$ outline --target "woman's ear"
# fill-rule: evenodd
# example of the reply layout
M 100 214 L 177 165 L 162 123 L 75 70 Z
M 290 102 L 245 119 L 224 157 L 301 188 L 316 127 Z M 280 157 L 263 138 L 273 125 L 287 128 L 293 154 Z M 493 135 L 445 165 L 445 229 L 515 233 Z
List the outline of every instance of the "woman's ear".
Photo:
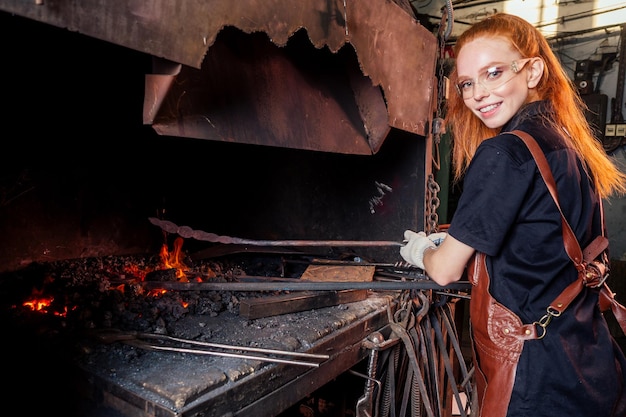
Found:
M 531 61 L 531 64 L 528 69 L 527 76 L 527 82 L 528 88 L 533 88 L 537 86 L 543 75 L 544 67 L 544 62 L 541 58 L 537 57 Z

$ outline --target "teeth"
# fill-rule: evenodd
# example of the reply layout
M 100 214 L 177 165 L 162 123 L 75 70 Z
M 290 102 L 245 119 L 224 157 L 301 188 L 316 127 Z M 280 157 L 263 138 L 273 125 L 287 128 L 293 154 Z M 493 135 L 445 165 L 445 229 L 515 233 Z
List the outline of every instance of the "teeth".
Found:
M 497 106 L 496 104 L 492 104 L 494 105 L 487 106 L 480 109 L 480 112 L 483 113 L 490 111 L 496 108 Z

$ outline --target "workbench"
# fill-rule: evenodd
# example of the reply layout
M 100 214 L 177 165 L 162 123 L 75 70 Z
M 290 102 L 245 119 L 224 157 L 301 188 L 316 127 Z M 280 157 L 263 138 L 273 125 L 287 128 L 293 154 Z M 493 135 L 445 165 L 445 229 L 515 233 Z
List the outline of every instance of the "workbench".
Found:
M 92 344 L 90 352 L 81 359 L 80 367 L 84 375 L 83 394 L 96 404 L 116 410 L 124 417 L 175 417 L 190 416 L 201 417 L 233 416 L 268 417 L 275 416 L 359 363 L 369 354 L 362 343 L 371 333 L 384 327 L 389 321 L 389 314 L 395 308 L 396 292 L 382 293 L 369 293 L 365 300 L 328 307 L 251 320 L 236 314 L 224 312 L 214 317 L 190 316 L 178 323 L 190 337 L 238 346 L 285 350 L 327 355 L 327 359 L 311 365 L 296 365 L 288 363 L 272 363 L 259 360 L 188 353 L 152 351 L 120 344 Z

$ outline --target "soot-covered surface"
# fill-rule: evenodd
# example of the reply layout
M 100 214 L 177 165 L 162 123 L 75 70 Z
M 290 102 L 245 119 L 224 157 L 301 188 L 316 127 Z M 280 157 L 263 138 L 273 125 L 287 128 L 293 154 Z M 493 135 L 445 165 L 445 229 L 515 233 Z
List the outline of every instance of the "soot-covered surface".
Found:
M 384 324 L 392 296 L 371 294 L 363 301 L 252 320 L 239 316 L 240 301 L 255 297 L 271 297 L 281 293 L 264 291 L 242 292 L 216 291 L 146 291 L 142 284 L 146 281 L 235 282 L 241 277 L 268 275 L 286 271 L 275 262 L 248 258 L 235 261 L 197 261 L 177 278 L 178 268 L 163 267 L 163 256 L 145 257 L 130 256 L 80 259 L 33 265 L 23 270 L 4 275 L 0 283 L 3 321 L 11 364 L 9 395 L 22 396 L 25 392 L 37 402 L 14 401 L 7 407 L 15 413 L 33 415 L 58 411 L 67 415 L 96 416 L 96 410 L 113 409 L 112 413 L 131 416 L 156 415 L 181 415 L 200 412 L 207 416 L 234 411 L 273 393 L 272 405 L 278 410 L 288 407 L 303 395 L 301 388 L 280 393 L 281 386 L 305 373 L 311 374 L 309 392 L 344 372 L 362 358 L 358 341 Z M 322 354 L 321 358 L 276 356 L 266 359 L 253 359 L 239 355 L 257 355 L 253 352 L 176 343 L 176 351 L 160 351 L 126 343 L 118 337 L 126 331 L 230 347 Z M 151 338 L 145 340 L 158 348 L 171 346 L 171 341 Z M 288 362 L 275 362 L 278 357 Z

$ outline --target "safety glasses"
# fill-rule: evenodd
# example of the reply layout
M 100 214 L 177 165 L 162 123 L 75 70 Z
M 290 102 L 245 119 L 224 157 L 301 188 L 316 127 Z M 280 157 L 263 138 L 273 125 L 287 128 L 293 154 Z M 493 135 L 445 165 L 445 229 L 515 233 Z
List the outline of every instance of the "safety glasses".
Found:
M 526 58 L 513 61 L 511 64 L 497 64 L 489 67 L 475 79 L 461 79 L 456 85 L 457 92 L 465 100 L 474 96 L 474 89 L 477 84 L 487 91 L 491 92 L 509 82 L 522 70 L 526 63 L 535 58 Z

